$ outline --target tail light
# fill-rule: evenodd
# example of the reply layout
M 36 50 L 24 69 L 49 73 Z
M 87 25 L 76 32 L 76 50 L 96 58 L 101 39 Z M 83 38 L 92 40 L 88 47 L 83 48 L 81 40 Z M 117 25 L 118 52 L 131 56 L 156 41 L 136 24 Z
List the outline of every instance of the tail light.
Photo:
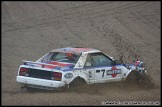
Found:
M 28 68 L 25 68 L 21 67 L 19 71 L 19 75 L 22 76 L 28 76 Z
M 62 77 L 62 73 L 56 72 L 52 72 L 52 79 L 51 77 L 52 80 L 61 81 Z

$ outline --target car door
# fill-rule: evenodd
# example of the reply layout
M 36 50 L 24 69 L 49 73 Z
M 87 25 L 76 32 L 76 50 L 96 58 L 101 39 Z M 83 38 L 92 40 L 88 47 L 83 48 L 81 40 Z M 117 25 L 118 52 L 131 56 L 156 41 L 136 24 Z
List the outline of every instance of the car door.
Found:
M 114 65 L 114 61 L 106 55 L 100 52 L 101 53 L 93 53 L 89 54 L 91 59 L 93 68 L 94 68 L 93 70 L 95 71 L 94 74 L 95 83 L 102 83 L 110 81 L 117 81 L 121 80 L 122 76 L 122 69 L 121 71 L 120 66 L 118 66 Z
M 86 72 L 89 84 L 95 83 L 95 70 L 92 64 L 92 60 L 89 54 L 88 53 L 87 57 L 84 67 L 84 69 Z

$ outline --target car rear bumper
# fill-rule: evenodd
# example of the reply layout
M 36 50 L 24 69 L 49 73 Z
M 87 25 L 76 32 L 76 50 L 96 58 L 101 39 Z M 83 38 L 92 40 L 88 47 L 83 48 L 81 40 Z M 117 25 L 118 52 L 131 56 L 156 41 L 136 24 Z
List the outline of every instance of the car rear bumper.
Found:
M 48 80 L 35 78 L 30 77 L 18 76 L 17 76 L 16 80 L 17 82 L 22 84 L 24 86 L 36 88 L 42 89 L 46 89 L 51 90 L 61 88 L 65 86 L 66 86 L 65 82 L 59 81 Z

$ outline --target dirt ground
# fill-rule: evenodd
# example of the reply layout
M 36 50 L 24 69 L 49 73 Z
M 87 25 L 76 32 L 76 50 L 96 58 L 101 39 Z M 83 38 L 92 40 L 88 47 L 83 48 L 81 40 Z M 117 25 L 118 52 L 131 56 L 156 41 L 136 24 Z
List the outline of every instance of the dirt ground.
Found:
M 160 8 L 161 10 L 160 2 L 147 1 L 133 2 L 124 1 L 124 2 L 107 1 L 99 2 L 80 2 L 75 2 L 73 1 L 65 2 L 12 2 L 3 1 L 2 4 L 2 47 L 2 70 L 1 74 L 2 92 L 2 105 L 101 105 L 102 102 L 113 101 L 160 101 L 161 97 L 160 82 L 161 75 L 160 48 L 161 39 L 160 32 L 161 27 L 160 22 Z M 90 86 L 89 89 L 60 91 L 48 91 L 28 92 L 24 89 L 21 89 L 16 82 L 17 71 L 23 60 L 35 61 L 43 55 L 55 48 L 68 47 L 75 47 L 77 46 L 95 48 L 100 50 L 117 59 L 122 55 L 124 56 L 124 61 L 128 63 L 135 59 L 136 53 L 139 60 L 144 61 L 146 69 L 156 85 L 156 87 L 149 89 L 142 89 L 138 87 L 126 86 L 120 83 L 114 83 Z

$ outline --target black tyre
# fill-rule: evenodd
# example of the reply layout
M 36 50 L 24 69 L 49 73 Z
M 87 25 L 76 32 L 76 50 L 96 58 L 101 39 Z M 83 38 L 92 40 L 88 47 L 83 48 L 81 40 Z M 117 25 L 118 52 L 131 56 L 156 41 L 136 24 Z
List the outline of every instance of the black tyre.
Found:
M 145 75 L 141 75 L 139 80 L 138 83 L 140 87 L 146 89 L 150 89 L 155 87 L 155 83 L 154 85 L 153 81 L 149 75 L 143 74 Z
M 132 71 L 128 76 L 126 80 L 126 83 L 130 85 L 137 85 L 142 88 L 147 89 L 153 88 L 154 87 L 154 83 L 152 81 L 151 77 L 147 76 L 149 75 L 144 74 L 140 74 L 140 73 L 136 71 Z
M 132 71 L 128 76 L 126 79 L 126 83 L 129 84 L 137 84 L 139 80 L 140 75 L 139 74 L 137 71 Z

